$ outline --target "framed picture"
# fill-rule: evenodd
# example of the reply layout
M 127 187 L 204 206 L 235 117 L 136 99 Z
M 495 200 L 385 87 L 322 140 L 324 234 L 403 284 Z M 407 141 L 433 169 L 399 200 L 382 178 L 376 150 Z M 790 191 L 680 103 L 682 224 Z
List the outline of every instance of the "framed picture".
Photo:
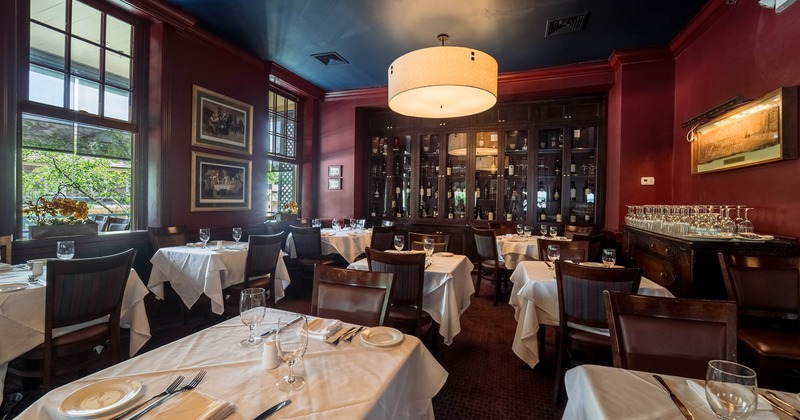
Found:
M 342 179 L 340 178 L 329 178 L 328 183 L 328 189 L 331 190 L 341 190 L 342 188 Z
M 193 89 L 192 124 L 192 145 L 217 149 L 239 153 L 252 154 L 252 130 L 253 106 L 195 85 Z
M 696 174 L 719 171 L 790 159 L 796 159 L 798 151 L 798 87 L 776 89 L 763 97 L 740 106 L 690 131 L 687 137 L 692 143 L 692 173 Z
M 328 167 L 328 176 L 331 177 L 341 177 L 342 175 L 342 165 L 333 165 Z
M 212 211 L 235 211 L 251 209 L 252 165 L 251 160 L 227 157 L 197 152 L 192 152 L 191 201 L 191 212 Z

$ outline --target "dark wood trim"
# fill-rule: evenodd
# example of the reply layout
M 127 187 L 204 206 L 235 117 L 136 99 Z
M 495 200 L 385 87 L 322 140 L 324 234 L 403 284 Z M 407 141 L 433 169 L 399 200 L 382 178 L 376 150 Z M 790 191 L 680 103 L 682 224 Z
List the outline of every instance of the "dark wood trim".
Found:
M 19 158 L 20 152 L 17 147 L 17 128 L 18 124 L 17 97 L 20 86 L 17 57 L 19 45 L 17 35 L 20 18 L 19 1 L 10 1 L 3 4 L 3 12 L 0 16 L 0 151 L 0 179 L 2 183 L 0 190 L 0 212 L 3 216 L 0 220 L 0 236 L 13 233 L 18 234 L 19 215 L 17 211 L 19 200 L 17 193 L 20 189 L 21 179 L 17 175 L 19 171 Z
M 326 94 L 324 90 L 293 73 L 275 62 L 267 62 L 266 65 L 267 74 L 275 76 L 279 81 L 275 84 L 280 87 L 289 91 L 298 96 L 309 97 L 320 101 L 324 99 Z
M 618 51 L 613 52 L 609 60 L 611 67 L 615 72 L 619 70 L 621 66 L 625 64 L 638 63 L 653 61 L 659 61 L 674 60 L 674 57 L 670 48 L 666 46 L 646 48 Z
M 677 57 L 697 40 L 701 36 L 726 12 L 732 7 L 736 7 L 737 3 L 734 1 L 732 5 L 726 0 L 710 0 L 690 22 L 683 29 L 673 40 L 670 44 L 673 56 Z

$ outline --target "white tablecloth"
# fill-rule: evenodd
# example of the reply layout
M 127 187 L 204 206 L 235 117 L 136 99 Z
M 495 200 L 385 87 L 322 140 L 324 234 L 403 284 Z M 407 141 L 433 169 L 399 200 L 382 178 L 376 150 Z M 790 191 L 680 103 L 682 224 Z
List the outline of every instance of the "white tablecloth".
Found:
M 222 251 L 208 248 L 184 246 L 160 248 L 151 259 L 153 269 L 149 278 L 148 287 L 159 299 L 164 299 L 164 282 L 170 282 L 172 287 L 190 309 L 203 293 L 210 298 L 213 313 L 220 314 L 224 313 L 224 297 L 222 291 L 226 287 L 243 282 L 247 254 L 247 250 L 229 244 Z M 282 257 L 279 255 L 275 276 L 276 301 L 284 297 L 284 289 L 290 284 L 290 278 Z
M 215 399 L 225 400 L 236 405 L 236 412 L 227 419 L 250 419 L 282 400 L 291 399 L 292 403 L 281 410 L 274 418 L 357 419 L 418 419 L 433 418 L 432 398 L 441 388 L 449 375 L 416 337 L 408 336 L 397 346 L 382 348 L 369 346 L 359 338 L 336 347 L 320 341 L 310 340 L 304 359 L 296 365 L 295 371 L 306 378 L 307 383 L 301 390 L 289 393 L 279 391 L 274 384 L 289 371 L 285 363 L 272 371 L 261 369 L 262 348 L 244 349 L 237 343 L 247 336 L 247 329 L 237 317 L 49 392 L 21 414 L 20 419 L 39 419 L 58 417 L 58 406 L 68 395 L 82 387 L 107 378 L 131 377 L 141 380 L 145 385 L 142 394 L 147 397 L 160 393 L 178 374 L 186 377 L 185 384 L 202 368 L 209 372 L 195 391 Z M 289 313 L 268 308 L 266 320 L 256 330 L 263 331 L 273 327 L 277 317 Z
M 440 334 L 444 339 L 445 345 L 450 345 L 454 337 L 461 331 L 460 316 L 470 305 L 470 298 L 475 292 L 471 274 L 474 266 L 466 256 L 460 255 L 448 257 L 433 256 L 431 265 L 425 269 L 423 308 L 440 326 Z M 351 269 L 368 270 L 367 260 L 363 259 L 347 266 Z
M 34 348 L 44 342 L 44 326 L 45 286 L 36 284 L 19 291 L 0 293 L 0 353 L 0 401 L 2 401 L 4 380 L 8 362 Z M 121 316 L 121 325 L 130 329 L 130 338 L 129 351 L 133 356 L 150 338 L 150 328 L 143 300 L 149 292 L 136 272 L 132 269 L 123 297 Z M 13 271 L 0 273 L 0 283 L 27 282 L 27 277 L 31 274 L 31 270 L 15 268 Z M 64 334 L 77 328 L 59 330 L 55 336 Z
M 538 347 L 538 336 L 540 324 L 559 326 L 558 296 L 554 270 L 548 269 L 544 262 L 536 261 L 526 261 L 520 263 L 510 277 L 513 285 L 509 303 L 515 310 L 515 317 L 517 321 L 517 326 L 512 346 L 514 353 L 533 368 L 539 362 Z M 639 294 L 656 296 L 673 297 L 671 293 L 663 287 L 643 277 L 640 284 Z
M 665 391 L 653 378 L 651 373 L 642 372 L 604 366 L 583 365 L 568 370 L 565 377 L 565 387 L 569 399 L 563 417 L 570 420 L 599 419 L 619 420 L 644 419 L 683 420 L 683 416 Z M 693 415 L 696 420 L 708 420 L 717 419 L 706 400 L 690 388 L 685 378 L 666 375 L 661 375 L 673 391 Z M 786 415 L 762 403 L 753 419 L 779 418 L 790 419 Z M 792 403 L 795 408 L 800 409 L 800 401 L 794 395 L 778 391 L 773 391 L 786 401 Z M 704 381 L 696 380 L 703 387 Z
M 321 251 L 322 255 L 333 254 L 339 254 L 350 263 L 354 262 L 357 257 L 364 253 L 366 247 L 369 247 L 371 242 L 372 230 L 354 230 L 347 228 L 337 231 L 327 228 L 321 230 Z M 287 238 L 287 251 L 292 259 L 297 257 L 295 245 L 291 233 Z

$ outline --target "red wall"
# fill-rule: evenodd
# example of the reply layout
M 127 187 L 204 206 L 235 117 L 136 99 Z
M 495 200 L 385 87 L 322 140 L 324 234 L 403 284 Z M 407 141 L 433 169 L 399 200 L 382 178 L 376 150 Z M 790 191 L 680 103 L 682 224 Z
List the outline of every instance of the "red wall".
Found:
M 759 6 L 756 1 L 741 1 L 728 10 L 704 33 L 677 57 L 673 138 L 673 204 L 746 204 L 756 209 L 750 213 L 757 232 L 776 233 L 800 237 L 800 195 L 796 193 L 800 188 L 800 160 L 787 161 L 700 175 L 691 175 L 691 148 L 685 137 L 687 129 L 681 128 L 681 123 L 737 95 L 742 95 L 748 99 L 755 99 L 781 86 L 800 85 L 800 7 L 796 4 L 779 14 Z

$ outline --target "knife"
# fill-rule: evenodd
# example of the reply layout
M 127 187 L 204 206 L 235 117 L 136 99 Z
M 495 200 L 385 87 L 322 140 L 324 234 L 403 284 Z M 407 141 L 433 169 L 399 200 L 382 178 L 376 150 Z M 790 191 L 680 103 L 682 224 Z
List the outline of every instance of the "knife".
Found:
M 273 406 L 254 418 L 254 420 L 262 420 L 267 418 L 281 409 L 287 405 L 291 404 L 292 400 L 286 400 L 281 402 L 280 402 Z
M 668 393 L 673 402 L 678 408 L 687 420 L 694 420 L 694 417 L 688 409 L 672 391 L 668 385 L 663 379 L 660 375 L 653 375 L 653 377 Z
M 290 321 L 285 325 L 279 328 L 274 328 L 265 332 L 260 336 L 265 337 L 266 337 L 272 334 L 280 332 L 282 329 L 287 327 L 301 320 L 303 316 L 298 316 Z

